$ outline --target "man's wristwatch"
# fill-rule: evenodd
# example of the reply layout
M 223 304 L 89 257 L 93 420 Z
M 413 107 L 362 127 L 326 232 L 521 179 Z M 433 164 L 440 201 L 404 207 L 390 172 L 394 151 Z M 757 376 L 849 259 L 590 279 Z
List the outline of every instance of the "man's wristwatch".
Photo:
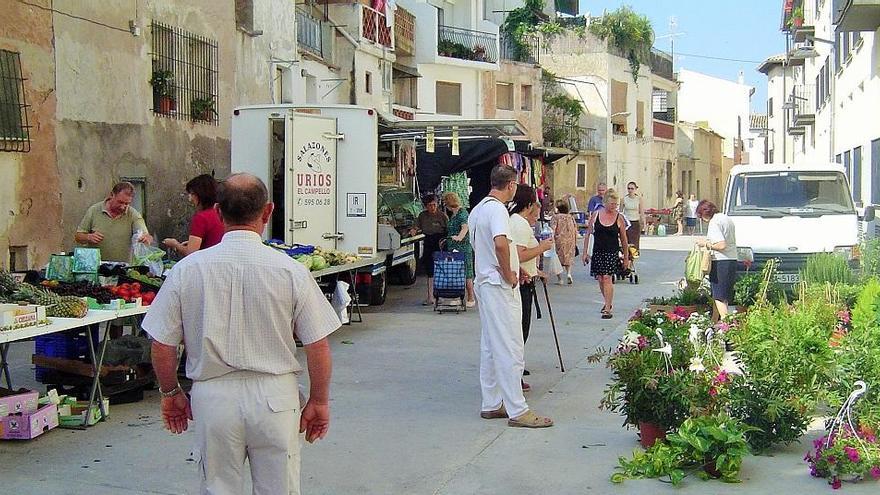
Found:
M 162 391 L 160 387 L 159 392 L 162 398 L 169 398 L 174 396 L 180 393 L 183 393 L 183 389 L 181 387 L 179 383 L 174 387 L 174 388 L 169 391 L 165 392 Z

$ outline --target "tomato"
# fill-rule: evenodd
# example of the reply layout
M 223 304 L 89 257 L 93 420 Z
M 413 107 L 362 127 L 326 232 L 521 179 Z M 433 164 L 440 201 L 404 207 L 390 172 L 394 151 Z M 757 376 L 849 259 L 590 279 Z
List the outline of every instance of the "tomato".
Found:
M 131 288 L 131 284 L 127 283 L 124 283 L 119 285 L 119 288 L 125 290 L 130 290 Z
M 132 284 L 131 282 L 131 290 L 134 292 L 139 292 L 141 289 L 141 284 L 137 282 L 133 282 Z
M 156 293 L 154 292 L 148 292 L 142 295 L 142 302 L 144 305 L 148 305 L 152 303 L 155 297 Z
M 131 293 L 129 289 L 123 287 L 118 290 L 116 294 L 117 296 L 126 300 L 127 300 L 131 297 Z

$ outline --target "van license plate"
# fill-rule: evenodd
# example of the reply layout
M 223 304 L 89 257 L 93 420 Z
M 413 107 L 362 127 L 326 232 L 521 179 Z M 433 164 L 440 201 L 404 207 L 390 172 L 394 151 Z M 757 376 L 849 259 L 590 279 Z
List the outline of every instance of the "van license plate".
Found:
M 799 283 L 800 279 L 799 278 L 799 274 L 795 273 L 791 274 L 776 274 L 776 282 L 784 284 L 794 284 Z

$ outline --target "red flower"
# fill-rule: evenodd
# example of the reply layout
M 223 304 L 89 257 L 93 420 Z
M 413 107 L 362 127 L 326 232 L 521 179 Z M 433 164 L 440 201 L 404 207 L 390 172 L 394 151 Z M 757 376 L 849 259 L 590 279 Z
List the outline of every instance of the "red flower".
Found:
M 711 387 L 708 392 L 710 396 L 715 397 L 717 394 L 718 393 L 716 388 L 715 387 Z
M 832 482 L 831 485 L 834 490 L 841 488 L 842 483 L 841 482 L 839 478 L 835 477 L 834 477 Z

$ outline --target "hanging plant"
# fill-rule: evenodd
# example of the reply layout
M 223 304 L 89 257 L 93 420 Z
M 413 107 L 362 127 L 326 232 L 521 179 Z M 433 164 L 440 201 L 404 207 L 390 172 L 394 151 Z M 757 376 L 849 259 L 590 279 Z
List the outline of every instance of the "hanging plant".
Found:
M 634 82 L 638 84 L 638 76 L 641 63 L 647 61 L 654 39 L 654 32 L 650 21 L 646 16 L 638 14 L 628 7 L 624 6 L 590 23 L 589 31 L 600 39 L 608 42 L 620 50 L 629 62 Z

